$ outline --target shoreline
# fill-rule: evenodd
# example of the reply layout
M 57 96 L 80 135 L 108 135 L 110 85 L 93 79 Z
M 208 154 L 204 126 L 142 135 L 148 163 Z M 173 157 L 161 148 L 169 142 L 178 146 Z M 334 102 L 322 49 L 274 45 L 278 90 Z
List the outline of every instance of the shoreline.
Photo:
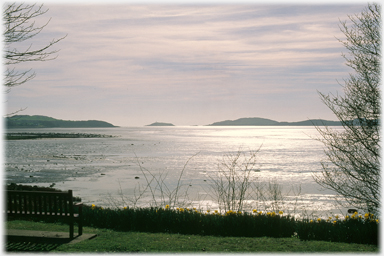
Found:
M 102 134 L 98 134 L 78 133 L 39 133 L 27 132 L 23 132 L 21 133 L 6 133 L 4 137 L 5 140 L 22 140 L 37 139 L 58 138 L 111 138 L 116 136 Z

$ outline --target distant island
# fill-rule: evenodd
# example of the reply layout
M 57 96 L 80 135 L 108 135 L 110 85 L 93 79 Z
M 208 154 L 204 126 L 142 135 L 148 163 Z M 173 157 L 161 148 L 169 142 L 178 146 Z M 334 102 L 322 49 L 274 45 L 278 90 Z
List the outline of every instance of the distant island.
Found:
M 164 123 L 160 122 L 156 122 L 148 125 L 145 126 L 175 126 L 171 123 Z
M 107 122 L 95 120 L 81 121 L 76 121 L 62 120 L 40 115 L 13 115 L 15 116 L 5 118 L 5 129 L 20 128 L 84 128 L 117 127 Z
M 229 120 L 218 122 L 213 123 L 208 125 L 209 126 L 315 126 L 313 125 L 320 126 L 341 126 L 341 123 L 338 121 L 330 121 L 319 119 L 313 119 L 304 121 L 294 122 L 279 122 L 274 120 L 254 117 L 255 118 L 242 118 L 235 120 Z

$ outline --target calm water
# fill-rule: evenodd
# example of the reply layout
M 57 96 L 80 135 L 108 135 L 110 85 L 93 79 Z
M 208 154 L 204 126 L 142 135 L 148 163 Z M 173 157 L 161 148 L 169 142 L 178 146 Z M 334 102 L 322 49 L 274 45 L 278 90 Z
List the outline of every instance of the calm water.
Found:
M 12 129 L 11 132 L 64 132 L 104 134 L 118 136 L 114 138 L 53 139 L 9 141 L 5 143 L 5 178 L 7 183 L 11 182 L 47 186 L 55 183 L 54 187 L 61 189 L 72 189 L 75 195 L 81 197 L 84 203 L 108 206 L 113 201 L 125 206 L 132 197 L 137 197 L 150 181 L 154 190 L 159 190 L 156 181 L 161 182 L 163 191 L 171 191 L 179 184 L 188 189 L 188 200 L 195 206 L 211 208 L 217 207 L 209 189 L 210 180 L 217 174 L 218 165 L 224 154 L 235 154 L 240 149 L 244 151 L 260 149 L 257 155 L 257 165 L 251 179 L 263 185 L 273 181 L 281 185 L 286 196 L 286 208 L 293 199 L 291 189 L 301 187 L 300 204 L 312 209 L 337 212 L 329 197 L 333 195 L 332 191 L 325 190 L 315 183 L 312 176 L 321 171 L 320 161 L 324 159 L 323 144 L 313 139 L 319 135 L 314 127 L 206 127 L 194 126 L 192 127 L 145 127 L 85 129 Z M 152 199 L 151 193 L 145 193 L 139 201 L 139 205 L 149 205 Z M 256 202 L 250 201 L 250 207 L 262 207 Z M 184 172 L 179 182 L 180 174 L 184 167 Z

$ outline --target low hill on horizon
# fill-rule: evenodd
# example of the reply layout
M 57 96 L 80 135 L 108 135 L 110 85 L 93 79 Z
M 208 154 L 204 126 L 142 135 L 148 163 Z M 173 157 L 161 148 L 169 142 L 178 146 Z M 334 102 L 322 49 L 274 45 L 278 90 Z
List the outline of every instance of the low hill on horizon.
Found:
M 145 126 L 175 126 L 171 123 L 166 123 L 160 122 L 156 122 L 148 125 Z
M 112 127 L 117 127 L 107 122 L 98 120 L 76 121 L 64 120 L 56 119 L 51 117 L 39 115 L 13 115 L 15 116 L 5 118 L 5 128 L 9 129 L 14 128 L 81 128 Z
M 274 120 L 262 118 L 254 117 L 252 118 L 242 118 L 235 120 L 227 120 L 213 123 L 208 125 L 209 126 L 314 126 L 312 125 L 321 126 L 325 125 L 328 126 L 339 126 L 342 124 L 338 121 L 331 121 L 319 119 L 315 119 L 303 121 L 295 122 L 279 122 Z

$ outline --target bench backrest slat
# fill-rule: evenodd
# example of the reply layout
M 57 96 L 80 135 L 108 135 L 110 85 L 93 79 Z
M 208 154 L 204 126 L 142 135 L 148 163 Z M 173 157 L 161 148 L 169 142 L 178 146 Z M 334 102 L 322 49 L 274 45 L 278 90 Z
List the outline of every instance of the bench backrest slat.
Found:
M 72 217 L 74 213 L 73 203 L 73 199 L 72 190 L 68 190 L 69 195 L 70 195 L 68 199 L 69 201 L 69 205 L 68 203 L 69 208 L 69 212 L 71 215 Z
M 27 207 L 25 203 L 25 196 L 26 196 L 25 194 L 21 194 L 20 196 L 21 208 L 20 210 L 23 215 L 24 213 L 24 209 Z
M 17 204 L 17 203 L 19 199 L 19 197 L 16 193 L 13 198 L 13 202 L 12 203 L 14 207 L 14 212 L 20 211 L 19 210 L 19 204 Z
M 59 210 L 57 206 L 57 201 L 58 197 L 56 196 L 54 196 L 53 201 L 54 209 L 56 213 L 60 211 Z
M 7 209 L 11 212 L 13 212 L 13 204 L 12 202 L 14 197 L 12 196 L 14 195 L 8 195 L 7 205 Z
M 42 207 L 42 197 L 39 195 L 35 195 L 38 197 L 38 201 L 39 205 L 38 204 L 39 208 L 38 206 L 38 212 L 40 212 L 41 213 L 43 208 Z
M 45 205 L 44 210 L 45 215 L 47 213 L 49 213 L 49 198 L 50 197 L 47 196 L 43 197 Z
M 67 213 L 68 211 L 68 206 L 65 201 L 65 199 L 63 203 L 64 205 L 64 213 Z
M 73 206 L 72 189 L 67 192 L 49 192 L 27 191 L 6 191 L 7 195 L 7 201 L 6 205 L 8 210 L 12 213 L 25 214 L 35 212 L 33 213 L 48 214 L 54 214 L 58 213 L 63 214 L 73 214 Z
M 19 193 L 16 197 L 17 209 L 17 211 L 21 213 L 22 210 L 21 203 L 17 203 L 17 202 L 21 202 L 21 196 Z
M 51 196 L 47 196 L 46 198 L 47 206 L 47 213 L 50 213 L 51 215 L 52 211 L 51 198 Z
M 33 196 L 33 208 L 35 213 L 39 212 L 38 211 L 38 197 L 37 196 Z
M 63 214 L 63 202 L 61 197 L 58 197 L 58 201 L 60 214 Z
M 32 212 L 33 210 L 31 203 L 31 197 L 30 195 L 26 195 L 25 199 L 26 201 L 26 206 L 25 211 Z

